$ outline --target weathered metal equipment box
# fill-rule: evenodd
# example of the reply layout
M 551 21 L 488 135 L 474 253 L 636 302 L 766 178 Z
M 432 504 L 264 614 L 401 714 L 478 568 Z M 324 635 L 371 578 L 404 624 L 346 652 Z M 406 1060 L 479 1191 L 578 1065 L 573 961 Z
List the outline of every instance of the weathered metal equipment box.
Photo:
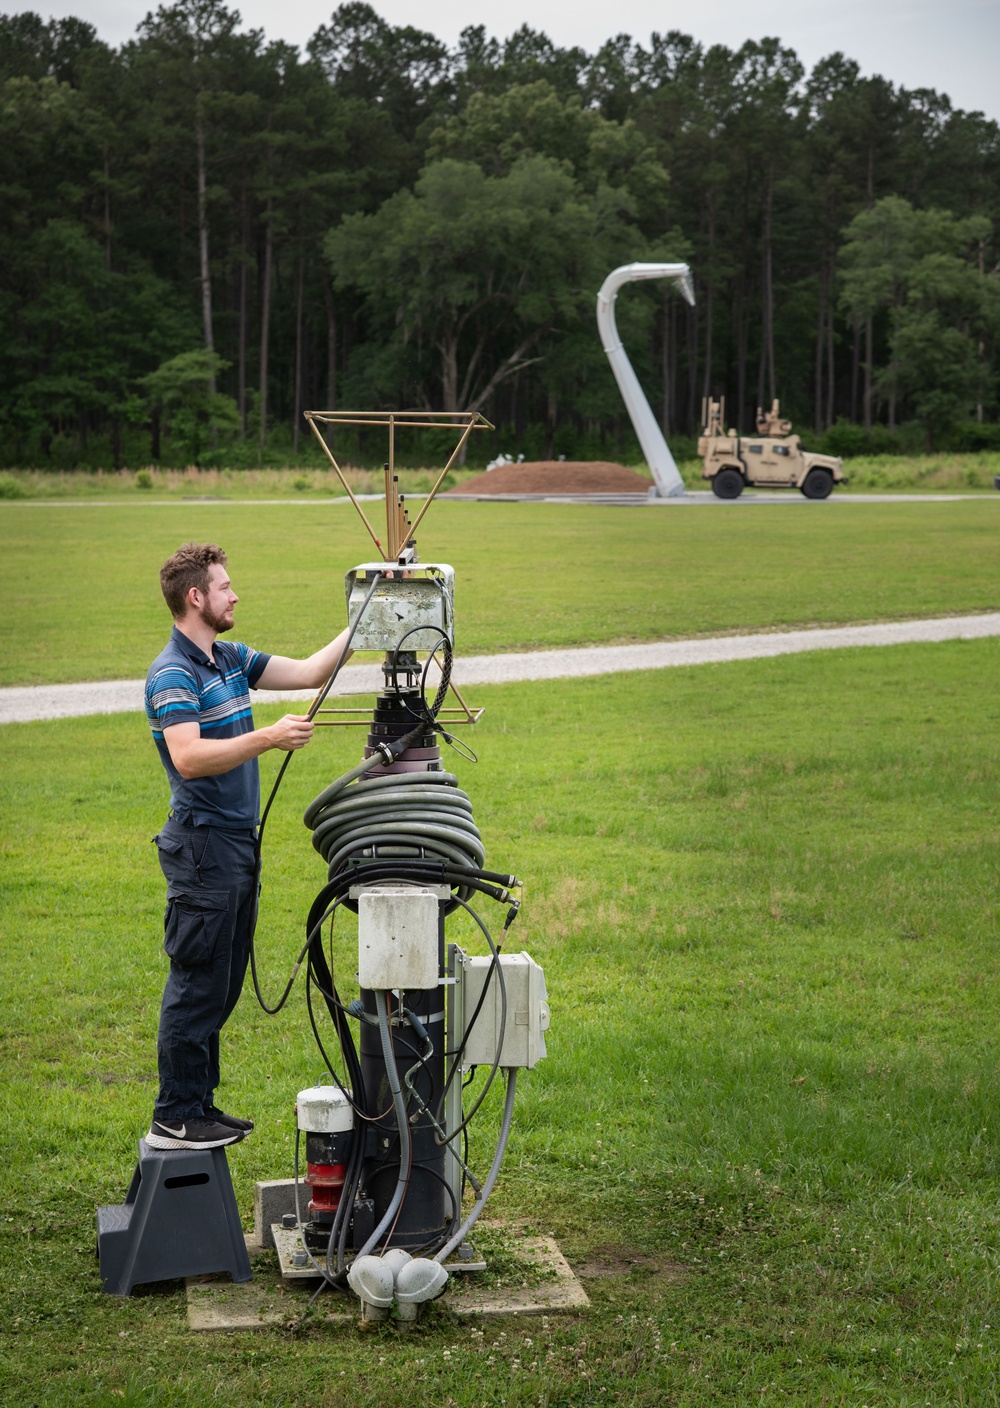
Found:
M 451 566 L 440 564 L 414 564 L 404 567 L 388 567 L 384 562 L 363 564 L 346 573 L 345 583 L 350 625 L 355 624 L 376 571 L 384 573 L 352 639 L 355 650 L 393 651 L 401 644 L 408 651 L 430 651 L 442 643 L 442 631 L 454 645 L 454 572 Z

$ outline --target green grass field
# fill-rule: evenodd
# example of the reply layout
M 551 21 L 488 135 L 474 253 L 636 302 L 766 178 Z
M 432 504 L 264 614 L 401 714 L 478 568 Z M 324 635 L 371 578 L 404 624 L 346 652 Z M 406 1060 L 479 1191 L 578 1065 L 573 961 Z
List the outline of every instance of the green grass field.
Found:
M 418 534 L 422 560 L 450 562 L 456 569 L 457 650 L 472 653 L 649 640 L 732 630 L 903 618 L 996 609 L 1000 598 L 997 552 L 1000 494 L 995 501 L 682 507 L 651 510 L 529 504 L 436 503 Z M 236 616 L 239 637 L 282 654 L 303 655 L 340 630 L 346 619 L 342 573 L 375 553 L 362 525 L 350 505 L 320 504 L 263 507 L 213 503 L 181 506 L 0 505 L 0 685 L 140 677 L 165 640 L 169 621 L 158 587 L 157 567 L 182 540 L 219 540 L 229 551 L 231 575 L 242 600 Z
M 484 689 L 479 766 L 458 765 L 495 864 L 522 872 L 528 889 L 517 942 L 544 964 L 554 1015 L 547 1060 L 526 1077 L 495 1210 L 554 1233 L 575 1265 L 603 1271 L 586 1281 L 594 1309 L 582 1319 L 487 1326 L 482 1340 L 433 1311 L 412 1339 L 338 1332 L 190 1337 L 179 1287 L 119 1303 L 98 1293 L 93 1252 L 94 1206 L 121 1198 L 150 1109 L 156 1008 L 164 967 L 157 934 L 163 890 L 149 841 L 163 814 L 162 788 L 140 720 L 119 716 L 3 729 L 3 1266 L 0 1396 L 13 1403 L 192 1403 L 502 1404 L 752 1404 L 775 1397 L 803 1404 L 993 1403 L 1000 1389 L 995 1339 L 998 1166 L 995 1023 L 998 998 L 996 728 L 1000 718 L 1000 644 L 991 641 L 844 652 L 591 681 Z M 253 1180 L 288 1174 L 294 1094 L 318 1072 L 300 995 L 278 1019 L 267 1019 L 247 995 L 227 1033 L 227 1103 L 258 1115 L 258 1133 L 230 1157 L 240 1204 L 249 1213 Z M 289 965 L 319 875 L 300 816 L 304 802 L 356 755 L 358 738 L 326 735 L 295 761 L 271 832 L 261 942 L 265 985 L 273 994 Z
M 995 1096 L 1000 937 L 997 908 L 1000 640 L 845 651 L 578 681 L 476 689 L 487 711 L 473 738 L 481 763 L 454 762 L 487 844 L 487 864 L 522 875 L 526 902 L 510 941 L 544 964 L 553 1016 L 546 1060 L 521 1080 L 511 1146 L 491 1208 L 496 1216 L 555 1234 L 593 1300 L 587 1315 L 467 1326 L 433 1306 L 412 1336 L 327 1328 L 192 1336 L 178 1283 L 121 1302 L 98 1291 L 93 1210 L 122 1198 L 153 1100 L 163 890 L 151 838 L 165 815 L 164 783 L 141 717 L 109 716 L 0 728 L 0 1268 L 0 1400 L 3 1404 L 344 1406 L 703 1408 L 714 1403 L 899 1408 L 1000 1403 L 997 1284 L 1000 1129 Z M 482 650 L 801 623 L 996 609 L 994 506 L 970 503 L 678 513 L 441 504 L 420 547 L 459 568 L 459 645 Z M 36 509 L 11 504 L 2 513 L 7 682 L 138 675 L 166 632 L 150 568 L 186 535 L 223 537 L 245 602 L 239 634 L 295 651 L 342 622 L 341 570 L 366 556 L 358 526 L 340 508 Z M 258 1131 L 229 1157 L 240 1207 L 249 1223 L 254 1180 L 291 1174 L 295 1093 L 321 1074 L 299 990 L 279 1018 L 266 1018 L 248 990 L 226 1033 L 224 1104 L 256 1115 Z M 361 734 L 330 729 L 294 760 L 268 830 L 260 954 L 265 991 L 279 991 L 300 942 L 306 909 L 323 877 L 300 817 L 307 800 L 358 758 Z M 488 1159 L 499 1111 L 494 1104 L 474 1131 L 473 1159 Z M 349 923 L 338 934 L 339 962 L 354 970 Z M 465 923 L 449 935 L 476 947 Z

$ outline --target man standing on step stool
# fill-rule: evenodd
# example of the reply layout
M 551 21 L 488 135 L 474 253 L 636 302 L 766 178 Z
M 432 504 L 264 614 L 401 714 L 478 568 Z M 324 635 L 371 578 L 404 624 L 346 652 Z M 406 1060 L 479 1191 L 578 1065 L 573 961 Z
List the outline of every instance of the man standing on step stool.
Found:
M 239 1000 L 248 962 L 259 888 L 256 836 L 260 804 L 258 756 L 271 749 L 293 751 L 309 743 L 314 725 L 306 716 L 289 714 L 266 728 L 254 729 L 248 689 L 319 689 L 331 675 L 345 648 L 347 631 L 303 661 L 261 653 L 245 645 L 217 640 L 233 628 L 237 597 L 230 582 L 225 551 L 213 544 L 187 543 L 165 562 L 160 573 L 161 589 L 175 622 L 170 641 L 148 671 L 145 692 L 146 715 L 171 787 L 171 814 L 155 840 L 167 887 L 164 946 L 171 963 L 162 1001 L 158 1037 L 159 1093 L 146 1143 L 159 1149 L 203 1149 L 236 1143 L 253 1129 L 253 1121 L 227 1115 L 214 1104 L 219 1077 L 219 1033 Z

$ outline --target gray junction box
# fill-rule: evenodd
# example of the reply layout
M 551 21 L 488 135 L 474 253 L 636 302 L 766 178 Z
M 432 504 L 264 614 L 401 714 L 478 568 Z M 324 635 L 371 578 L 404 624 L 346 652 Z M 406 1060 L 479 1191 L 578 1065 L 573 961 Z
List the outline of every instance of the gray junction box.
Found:
M 506 1025 L 502 1025 L 503 1007 L 500 984 L 496 974 L 489 978 L 493 959 L 488 956 L 470 956 L 457 949 L 456 962 L 461 964 L 462 1026 L 467 1035 L 461 1066 L 466 1070 L 476 1065 L 493 1065 L 500 1044 L 499 1067 L 531 1068 L 546 1055 L 544 1034 L 549 1028 L 550 1016 L 543 969 L 526 953 L 500 955 L 507 1000 Z M 474 1025 L 468 1029 L 489 979 L 487 990 Z

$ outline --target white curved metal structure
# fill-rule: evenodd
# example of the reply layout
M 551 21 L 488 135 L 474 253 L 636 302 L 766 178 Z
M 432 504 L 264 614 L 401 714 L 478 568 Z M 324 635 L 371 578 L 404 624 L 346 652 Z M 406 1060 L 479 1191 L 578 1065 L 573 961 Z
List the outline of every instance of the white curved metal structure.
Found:
M 695 299 L 689 266 L 684 263 L 634 263 L 614 269 L 606 278 L 597 296 L 597 321 L 603 345 L 660 496 L 667 498 L 684 494 L 684 485 L 668 446 L 633 370 L 618 333 L 614 312 L 614 306 L 619 288 L 625 283 L 652 278 L 671 278 L 679 283 L 681 295 L 693 306 Z

